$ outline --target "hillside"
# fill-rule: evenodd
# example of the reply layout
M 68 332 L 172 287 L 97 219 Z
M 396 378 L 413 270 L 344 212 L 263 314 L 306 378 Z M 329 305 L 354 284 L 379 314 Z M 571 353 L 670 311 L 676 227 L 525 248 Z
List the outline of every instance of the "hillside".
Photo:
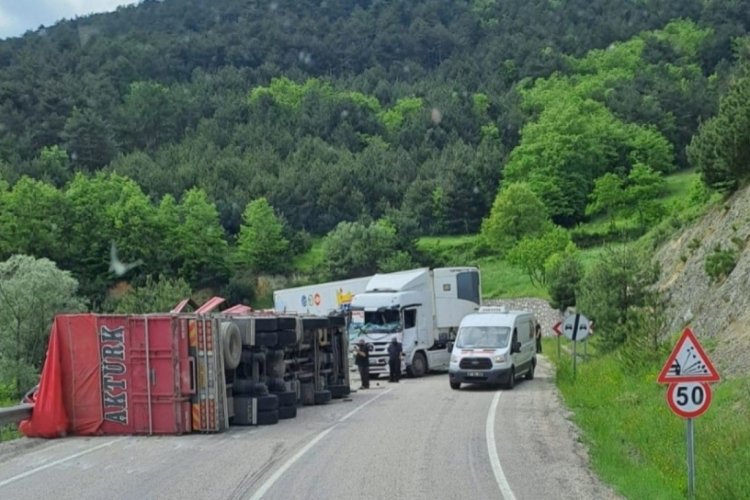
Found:
M 750 297 L 747 290 L 750 279 L 750 254 L 747 250 L 747 244 L 750 239 L 750 187 L 745 187 L 726 200 L 711 207 L 707 214 L 688 227 L 684 228 L 657 250 L 656 259 L 661 263 L 661 278 L 657 286 L 664 292 L 669 304 L 667 315 L 669 319 L 668 331 L 673 333 L 682 331 L 685 326 L 690 326 L 709 350 L 722 375 L 726 377 L 749 375 L 750 367 Z M 716 254 L 717 245 L 722 249 L 728 267 L 736 260 L 736 264 L 726 276 L 714 281 L 706 270 L 706 261 Z

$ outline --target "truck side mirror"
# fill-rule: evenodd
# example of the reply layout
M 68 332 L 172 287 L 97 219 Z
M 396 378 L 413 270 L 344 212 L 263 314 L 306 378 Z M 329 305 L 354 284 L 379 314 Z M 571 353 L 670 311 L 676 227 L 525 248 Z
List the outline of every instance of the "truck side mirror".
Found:
M 454 344 L 452 341 L 447 343 L 447 348 L 448 352 L 452 352 L 454 345 Z
M 521 343 L 518 341 L 516 341 L 512 343 L 511 349 L 511 353 L 519 353 L 521 349 Z

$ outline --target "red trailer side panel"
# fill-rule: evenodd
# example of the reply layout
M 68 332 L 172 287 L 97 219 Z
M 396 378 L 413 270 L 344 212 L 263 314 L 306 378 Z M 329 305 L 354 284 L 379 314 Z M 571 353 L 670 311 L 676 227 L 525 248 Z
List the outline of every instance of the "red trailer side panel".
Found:
M 188 357 L 187 338 L 176 317 L 168 315 L 148 315 L 144 316 L 83 314 L 79 315 L 61 315 L 55 318 L 39 391 L 31 420 L 21 427 L 27 436 L 54 437 L 65 433 L 58 430 L 61 426 L 69 433 L 82 435 L 99 434 L 121 434 L 182 433 L 191 431 L 191 410 L 189 396 L 192 390 L 191 362 Z

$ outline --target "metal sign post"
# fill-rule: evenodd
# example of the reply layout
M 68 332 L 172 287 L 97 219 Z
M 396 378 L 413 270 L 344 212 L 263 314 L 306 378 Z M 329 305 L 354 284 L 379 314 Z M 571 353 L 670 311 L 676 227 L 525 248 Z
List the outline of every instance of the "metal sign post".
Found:
M 715 382 L 720 380 L 718 373 L 690 328 L 686 328 L 667 360 L 658 377 L 657 382 L 669 385 L 666 396 L 668 404 L 674 413 L 686 419 L 686 438 L 688 481 L 688 499 L 695 499 L 695 461 L 694 418 L 704 413 L 710 405 L 712 398 L 712 390 L 708 382 Z
M 688 418 L 686 425 L 687 457 L 688 479 L 688 499 L 693 500 L 695 497 L 695 481 L 694 438 L 694 431 L 693 418 Z
M 577 342 L 583 341 L 589 336 L 589 320 L 583 315 L 576 313 L 568 316 L 564 319 L 562 330 L 564 335 L 568 338 L 573 341 L 573 377 L 576 378 L 576 367 L 577 359 L 576 346 Z

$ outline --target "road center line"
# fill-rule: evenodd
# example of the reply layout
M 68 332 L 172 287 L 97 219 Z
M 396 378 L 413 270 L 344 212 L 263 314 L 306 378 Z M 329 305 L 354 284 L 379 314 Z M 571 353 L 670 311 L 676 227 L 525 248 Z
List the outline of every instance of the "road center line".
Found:
M 281 466 L 268 479 L 250 498 L 250 500 L 260 500 L 291 466 L 304 455 L 335 428 L 337 424 L 343 422 L 360 410 L 392 390 L 389 388 L 371 399 L 365 402 L 341 418 L 333 425 L 321 432 L 298 452 Z
M 495 478 L 502 495 L 505 500 L 515 500 L 515 497 L 505 476 L 501 465 L 497 451 L 495 438 L 494 427 L 496 416 L 496 412 L 499 400 L 502 392 L 498 391 L 493 398 L 486 422 L 486 438 L 490 461 Z
M 0 482 L 0 488 L 21 479 L 25 478 L 52 467 L 100 449 L 111 445 L 126 438 L 124 436 L 116 439 L 109 441 L 71 455 L 46 464 L 4 480 Z

